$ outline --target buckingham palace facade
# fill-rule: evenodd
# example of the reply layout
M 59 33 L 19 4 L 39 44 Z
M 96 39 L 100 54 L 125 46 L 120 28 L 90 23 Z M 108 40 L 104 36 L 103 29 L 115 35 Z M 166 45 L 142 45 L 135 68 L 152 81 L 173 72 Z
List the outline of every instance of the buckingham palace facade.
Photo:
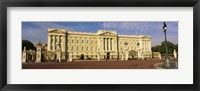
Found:
M 53 53 L 54 55 L 53 59 L 65 60 L 69 61 L 82 59 L 83 60 L 113 60 L 117 59 L 118 60 L 139 59 L 145 59 L 152 58 L 151 43 L 151 37 L 148 35 L 123 35 L 117 34 L 117 32 L 113 30 L 99 30 L 95 33 L 81 32 L 77 32 L 69 30 L 53 28 L 49 28 L 48 31 L 48 36 L 47 51 Z

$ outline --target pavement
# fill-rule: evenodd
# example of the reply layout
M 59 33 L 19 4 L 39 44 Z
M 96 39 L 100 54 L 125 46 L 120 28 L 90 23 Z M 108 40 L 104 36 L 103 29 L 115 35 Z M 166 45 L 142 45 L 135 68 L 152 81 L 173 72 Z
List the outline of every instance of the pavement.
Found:
M 153 66 L 156 64 L 161 63 L 164 61 L 162 60 L 155 59 L 153 60 L 122 60 L 118 61 L 114 60 L 110 60 L 104 61 L 106 60 L 96 61 L 92 60 L 88 61 L 82 60 L 82 61 L 80 60 L 76 61 L 76 60 L 73 62 L 59 62 L 61 63 L 54 62 L 50 62 L 34 63 L 23 63 L 22 65 L 22 69 L 157 69 Z

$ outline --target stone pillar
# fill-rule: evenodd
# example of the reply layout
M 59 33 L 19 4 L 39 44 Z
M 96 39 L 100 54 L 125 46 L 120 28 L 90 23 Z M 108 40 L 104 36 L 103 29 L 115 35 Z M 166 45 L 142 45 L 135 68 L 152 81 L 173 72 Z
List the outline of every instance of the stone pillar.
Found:
M 102 46 L 103 48 L 101 38 L 99 38 L 98 42 L 99 40 L 99 45 L 97 45 L 97 50 L 99 47 L 99 50 L 102 50 Z
M 151 51 L 151 43 L 149 39 L 148 43 L 149 41 L 149 51 Z
M 105 38 L 103 38 L 103 49 L 105 52 Z
M 110 50 L 114 49 L 112 47 L 112 38 L 110 38 Z
M 41 51 L 41 47 L 38 47 L 36 53 L 36 62 L 41 62 L 41 54 L 42 56 Z
M 62 51 L 66 51 L 65 46 L 66 48 L 66 40 L 65 36 L 62 36 L 62 44 L 61 42 L 62 46 L 61 44 L 62 50 Z
M 48 46 L 47 44 L 48 48 L 47 50 L 50 51 L 51 49 L 51 43 L 52 45 L 51 40 L 51 35 L 48 35 Z
M 107 38 L 105 38 L 105 49 L 107 52 Z
M 107 50 L 109 50 L 109 38 L 105 39 L 107 40 Z
M 53 50 L 55 50 L 55 45 L 56 47 L 55 43 L 56 45 L 55 41 L 56 37 L 55 39 L 55 35 L 53 35 Z
M 108 38 L 108 49 L 110 52 L 110 38 Z
M 117 45 L 118 41 L 116 37 L 115 39 L 115 43 L 113 48 L 117 51 L 120 51 L 118 50 L 117 49 L 118 45 L 117 47 L 118 43 Z M 114 44 L 114 41 L 113 42 Z

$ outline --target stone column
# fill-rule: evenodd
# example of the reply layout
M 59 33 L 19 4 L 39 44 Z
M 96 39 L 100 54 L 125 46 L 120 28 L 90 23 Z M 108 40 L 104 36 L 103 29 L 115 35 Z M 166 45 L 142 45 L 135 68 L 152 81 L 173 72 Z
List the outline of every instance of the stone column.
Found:
M 114 47 L 116 51 L 117 49 L 118 45 L 117 47 L 118 44 L 116 43 L 120 42 L 116 39 L 118 38 L 115 38 L 115 43 Z M 118 49 L 118 51 L 119 51 L 119 50 Z
M 109 38 L 105 39 L 107 40 L 107 50 L 109 50 Z
M 103 46 L 103 50 L 105 51 L 105 38 L 103 38 L 103 44 L 102 42 Z
M 99 37 L 98 36 L 97 41 L 98 43 L 96 51 L 97 50 L 101 50 L 101 38 Z
M 48 48 L 48 51 L 52 50 L 51 49 L 51 43 L 52 45 L 51 40 L 51 35 L 48 35 L 48 46 L 47 44 Z
M 107 52 L 107 38 L 105 38 L 105 49 Z
M 110 38 L 110 50 L 114 49 L 112 47 L 112 38 Z
M 62 46 L 61 44 L 62 50 L 62 51 L 66 51 L 65 46 L 66 48 L 66 40 L 65 36 L 62 36 L 62 44 L 61 42 Z
M 53 37 L 53 50 L 55 50 L 55 43 L 56 45 L 55 40 L 55 35 L 51 36 Z
M 148 43 L 149 41 L 149 51 L 151 51 L 151 43 L 149 39 Z
M 108 38 L 108 49 L 110 52 L 110 38 Z
M 41 51 L 41 47 L 39 47 L 38 49 L 37 47 L 36 56 L 36 62 L 41 62 L 41 53 L 42 55 Z

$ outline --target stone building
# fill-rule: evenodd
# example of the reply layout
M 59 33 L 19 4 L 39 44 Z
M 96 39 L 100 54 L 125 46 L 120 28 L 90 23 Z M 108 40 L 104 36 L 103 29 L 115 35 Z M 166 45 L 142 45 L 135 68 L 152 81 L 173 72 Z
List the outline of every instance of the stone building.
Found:
M 93 59 L 97 60 L 114 59 L 124 60 L 133 59 L 141 59 L 152 58 L 151 43 L 151 37 L 148 35 L 121 35 L 116 33 L 118 32 L 111 30 L 99 30 L 95 33 L 81 32 L 76 32 L 69 30 L 52 28 L 48 28 L 48 35 L 47 52 L 51 52 L 54 56 L 53 59 L 62 60 L 66 60 L 71 61 L 75 59 Z

